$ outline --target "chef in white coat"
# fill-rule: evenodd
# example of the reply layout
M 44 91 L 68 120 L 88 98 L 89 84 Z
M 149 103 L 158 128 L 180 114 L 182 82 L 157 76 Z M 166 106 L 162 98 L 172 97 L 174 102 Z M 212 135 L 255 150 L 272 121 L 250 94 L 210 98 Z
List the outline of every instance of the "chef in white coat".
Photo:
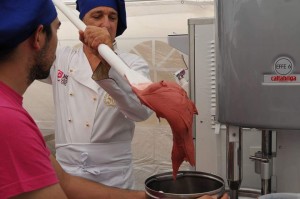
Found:
M 134 133 L 135 125 L 135 121 L 141 121 L 145 120 L 152 114 L 151 110 L 141 104 L 137 97 L 132 91 L 125 79 L 121 76 L 102 59 L 99 54 L 84 44 L 83 46 L 73 48 L 69 47 L 58 48 L 56 55 L 56 60 L 53 65 L 50 76 L 46 81 L 51 82 L 53 86 L 54 98 L 56 113 L 56 120 L 55 136 L 56 146 L 56 157 L 64 170 L 70 174 L 79 176 L 111 186 L 130 189 L 134 188 L 134 182 L 132 166 L 132 158 L 131 143 Z M 115 38 L 123 33 L 126 28 L 126 13 L 124 0 L 77 0 L 77 9 L 80 13 L 80 18 L 87 26 L 90 30 L 91 34 L 95 34 L 95 38 L 101 40 L 107 45 L 111 47 L 115 52 L 129 67 L 145 76 L 149 78 L 149 71 L 147 63 L 141 58 L 136 55 L 127 53 L 120 52 L 116 47 Z

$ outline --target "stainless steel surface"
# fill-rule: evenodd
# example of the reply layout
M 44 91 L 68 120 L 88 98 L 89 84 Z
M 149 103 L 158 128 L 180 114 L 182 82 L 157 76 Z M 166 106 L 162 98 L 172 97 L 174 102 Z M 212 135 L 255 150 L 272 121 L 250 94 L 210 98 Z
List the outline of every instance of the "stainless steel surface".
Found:
M 226 141 L 227 163 L 227 180 L 230 191 L 230 199 L 234 199 L 238 198 L 238 191 L 240 187 L 242 179 L 242 129 L 239 127 L 227 125 L 226 137 Z
M 261 162 L 261 194 L 263 194 L 263 195 L 271 193 L 271 180 L 273 164 L 272 157 L 272 131 L 270 130 L 262 130 L 262 158 L 270 160 L 266 162 Z
M 272 141 L 272 131 L 270 130 L 262 130 L 262 141 L 261 146 L 262 144 L 262 150 L 261 152 L 259 151 L 255 153 L 255 156 L 250 156 L 249 158 L 255 161 L 255 172 L 261 175 L 261 194 L 264 195 L 270 193 L 271 193 L 272 183 L 272 174 L 273 162 Z
M 262 156 L 266 158 L 271 158 L 272 156 L 272 131 L 270 130 L 262 130 Z
M 271 192 L 271 179 L 262 179 L 261 182 L 262 187 L 261 190 L 261 194 L 263 195 L 270 194 Z
M 257 199 L 260 195 L 261 197 L 261 190 L 249 188 L 240 188 L 238 192 L 238 198 L 241 199 L 248 199 L 253 198 Z M 227 189 L 226 191 L 229 195 L 230 190 Z
M 217 99 L 217 119 L 220 123 L 252 128 L 263 129 L 300 129 L 300 105 L 299 101 L 300 69 L 300 37 L 299 20 L 294 20 L 299 18 L 300 0 L 216 0 L 216 24 L 215 28 L 216 32 L 216 39 Z M 283 79 L 291 77 L 296 78 L 292 81 L 276 81 L 277 76 Z M 264 79 L 267 76 L 274 79 L 273 83 Z M 288 64 L 281 64 L 279 60 L 286 60 Z M 288 71 L 279 71 L 283 67 Z
M 175 181 L 173 179 L 172 172 L 169 172 L 155 175 L 148 178 L 145 182 L 145 188 L 147 195 L 148 199 L 165 198 L 172 198 L 177 199 L 175 198 L 193 199 L 205 195 L 213 195 L 218 197 L 222 195 L 225 191 L 224 180 L 218 176 L 211 174 L 202 172 L 194 171 L 179 171 L 177 177 Z
M 261 174 L 261 162 L 268 162 L 268 159 L 266 159 L 262 158 L 262 156 L 261 151 L 257 151 L 254 156 L 251 156 L 248 158 L 254 161 L 255 161 L 255 173 L 260 174 Z
M 238 189 L 232 190 L 234 189 L 230 189 L 229 193 L 229 197 L 232 199 L 238 199 L 239 197 L 239 193 L 238 192 L 239 190 Z

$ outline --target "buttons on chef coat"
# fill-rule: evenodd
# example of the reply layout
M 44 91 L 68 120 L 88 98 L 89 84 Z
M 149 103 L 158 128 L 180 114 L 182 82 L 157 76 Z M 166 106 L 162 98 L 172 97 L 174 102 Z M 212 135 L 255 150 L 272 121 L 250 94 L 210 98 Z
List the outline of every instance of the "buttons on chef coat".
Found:
M 70 92 L 69 95 L 72 96 L 74 95 L 73 92 Z
M 97 97 L 93 97 L 93 101 L 97 101 Z
M 90 127 L 90 125 L 87 121 L 86 126 L 86 127 Z
M 68 122 L 72 122 L 72 119 L 70 118 L 69 117 Z

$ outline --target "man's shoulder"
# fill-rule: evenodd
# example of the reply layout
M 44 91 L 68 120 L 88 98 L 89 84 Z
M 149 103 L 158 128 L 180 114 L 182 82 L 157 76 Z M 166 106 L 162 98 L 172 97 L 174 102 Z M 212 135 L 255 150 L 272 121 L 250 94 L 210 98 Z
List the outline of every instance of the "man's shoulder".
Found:
M 73 46 L 74 47 L 68 46 L 58 47 L 56 51 L 56 55 L 59 56 L 64 56 L 68 54 L 72 54 L 77 53 L 81 50 L 82 46 L 83 45 L 79 45 L 80 44 Z
M 61 47 L 57 48 L 56 55 L 56 59 L 54 63 L 55 68 L 54 66 L 52 69 L 60 70 L 63 69 L 68 68 L 71 61 L 75 59 L 74 63 L 76 63 L 78 58 L 82 57 L 83 51 L 79 46 L 69 47 L 71 46 L 63 46 L 65 47 Z
M 0 107 L 0 127 L 3 131 L 0 132 L 2 138 L 9 135 L 5 134 L 10 131 L 10 136 L 11 136 L 19 130 L 23 130 L 19 127 L 23 127 L 25 121 L 28 121 L 28 116 L 27 118 L 23 111 L 15 107 L 8 104 L 1 104 Z
M 13 99 L 8 96 L 4 95 L 3 94 L 0 98 L 0 114 L 1 112 L 0 116 L 1 118 L 1 116 L 6 117 L 6 112 L 11 112 L 11 111 L 15 112 L 16 111 L 20 111 L 21 107 L 21 106 L 16 104 L 16 102 L 12 100 Z
M 19 123 L 23 124 L 25 120 L 31 119 L 26 111 L 22 106 L 21 102 L 19 102 L 9 95 L 1 95 L 0 98 L 0 128 L 3 128 L 3 124 L 5 126 L 11 126 L 11 128 L 15 128 Z

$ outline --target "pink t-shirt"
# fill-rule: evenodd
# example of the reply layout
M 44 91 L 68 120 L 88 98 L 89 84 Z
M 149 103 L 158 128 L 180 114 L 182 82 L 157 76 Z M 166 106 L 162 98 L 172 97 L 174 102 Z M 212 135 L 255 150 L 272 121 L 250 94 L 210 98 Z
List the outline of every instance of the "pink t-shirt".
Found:
M 23 97 L 1 82 L 0 83 L 0 199 L 4 199 L 21 194 L 22 193 L 36 190 L 58 183 L 58 179 L 49 159 L 50 152 L 47 148 L 44 140 L 37 126 L 34 121 L 22 106 Z

